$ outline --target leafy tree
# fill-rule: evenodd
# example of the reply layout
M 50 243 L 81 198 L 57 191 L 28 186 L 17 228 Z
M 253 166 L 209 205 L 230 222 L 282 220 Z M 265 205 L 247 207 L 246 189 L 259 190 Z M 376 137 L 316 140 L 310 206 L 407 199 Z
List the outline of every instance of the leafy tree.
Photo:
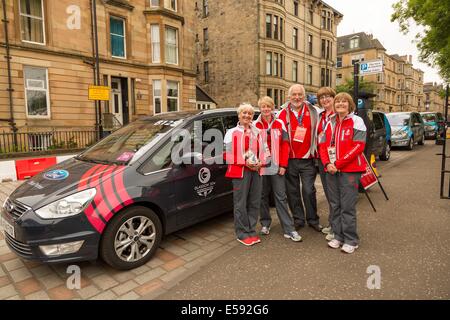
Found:
M 409 32 L 410 23 L 410 19 L 414 20 L 416 24 L 423 27 L 423 33 L 419 33 L 415 36 L 418 41 L 417 46 L 420 52 L 419 59 L 423 62 L 425 62 L 432 66 L 438 66 L 441 77 L 447 81 L 450 80 L 450 16 L 450 0 L 400 0 L 393 5 L 394 11 L 391 17 L 391 21 L 397 21 L 400 26 L 400 30 L 405 34 Z
M 350 94 L 353 94 L 354 82 L 353 78 L 349 79 L 346 79 L 345 82 L 340 85 L 336 86 L 336 92 L 338 93 L 342 92 L 346 92 Z M 360 92 L 373 93 L 375 92 L 375 87 L 374 83 L 365 81 L 360 79 L 359 83 L 359 87 L 358 91 Z

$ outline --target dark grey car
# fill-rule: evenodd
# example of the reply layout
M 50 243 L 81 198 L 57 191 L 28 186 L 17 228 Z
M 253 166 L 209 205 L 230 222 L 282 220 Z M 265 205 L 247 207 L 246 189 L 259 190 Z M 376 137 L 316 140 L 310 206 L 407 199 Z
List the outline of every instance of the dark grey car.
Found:
M 20 186 L 9 196 L 1 210 L 0 221 L 6 235 L 5 240 L 9 247 L 20 257 L 45 262 L 69 262 L 95 259 L 99 256 L 113 267 L 120 269 L 135 268 L 147 262 L 155 252 L 163 236 L 180 229 L 225 212 L 230 212 L 233 206 L 231 181 L 225 178 L 226 167 L 221 148 L 204 151 L 212 144 L 212 138 L 206 134 L 209 129 L 217 134 L 219 146 L 223 146 L 222 138 L 226 130 L 236 126 L 238 119 L 236 109 L 219 109 L 213 110 L 168 113 L 140 119 L 116 131 L 74 158 L 61 163 L 35 176 Z M 188 137 L 174 135 L 175 130 L 184 129 Z M 188 162 L 175 163 L 173 154 Z M 209 155 L 208 162 L 204 155 Z

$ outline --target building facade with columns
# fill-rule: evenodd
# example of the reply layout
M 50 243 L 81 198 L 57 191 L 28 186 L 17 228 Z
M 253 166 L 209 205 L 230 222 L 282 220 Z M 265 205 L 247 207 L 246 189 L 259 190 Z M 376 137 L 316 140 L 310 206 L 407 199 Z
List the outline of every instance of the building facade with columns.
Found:
M 250 0 L 244 1 L 222 0 L 196 0 L 196 44 L 197 78 L 198 84 L 216 100 L 219 107 L 233 106 L 245 101 L 256 105 L 259 97 L 268 95 L 275 99 L 275 103 L 278 107 L 286 101 L 289 87 L 295 83 L 304 84 L 307 94 L 315 94 L 322 85 L 335 86 L 336 68 L 336 27 L 344 16 L 322 1 L 314 0 Z

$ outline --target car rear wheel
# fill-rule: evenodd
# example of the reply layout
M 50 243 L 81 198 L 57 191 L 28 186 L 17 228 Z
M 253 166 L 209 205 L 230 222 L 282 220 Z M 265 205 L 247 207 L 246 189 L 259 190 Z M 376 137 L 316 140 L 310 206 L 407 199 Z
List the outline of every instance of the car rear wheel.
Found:
M 424 145 L 425 137 L 425 135 L 423 134 L 420 141 L 417 143 L 420 145 Z
M 414 138 L 412 137 L 410 137 L 409 142 L 407 148 L 409 150 L 413 150 L 414 144 Z
M 139 267 L 149 261 L 156 251 L 162 238 L 162 225 L 160 219 L 151 209 L 141 206 L 137 206 L 126 209 L 112 219 L 108 225 L 102 237 L 100 248 L 100 255 L 105 262 L 114 268 L 122 270 L 127 270 Z
M 389 143 L 386 143 L 386 144 L 382 152 L 379 157 L 380 160 L 385 161 L 389 160 L 390 157 L 391 147 Z

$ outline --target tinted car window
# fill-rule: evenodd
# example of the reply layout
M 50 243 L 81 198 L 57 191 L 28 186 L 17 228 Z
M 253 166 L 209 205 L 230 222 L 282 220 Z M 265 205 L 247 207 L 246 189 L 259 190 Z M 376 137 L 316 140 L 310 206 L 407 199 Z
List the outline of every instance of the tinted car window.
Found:
M 429 122 L 435 122 L 436 120 L 436 114 L 432 113 L 428 114 L 422 114 L 422 116 L 424 120 L 424 121 Z
M 225 131 L 226 131 L 232 128 L 236 127 L 237 124 L 239 120 L 238 119 L 238 115 L 236 114 L 237 115 L 232 115 L 223 117 L 223 123 Z
M 206 118 L 201 121 L 202 125 L 202 146 L 203 152 L 206 145 L 214 143 L 217 138 L 219 134 L 222 140 L 224 136 L 224 130 L 222 121 L 222 117 L 213 117 L 211 118 Z M 214 157 L 216 156 L 216 150 L 217 149 L 213 148 L 210 150 L 211 154 L 210 155 Z M 219 140 L 220 145 L 222 145 L 224 141 Z
M 202 127 L 203 135 L 207 130 L 211 129 L 215 129 L 219 130 L 223 135 L 224 133 L 224 131 L 222 122 L 222 118 L 218 117 L 214 117 L 212 118 L 203 119 L 202 122 Z
M 415 125 L 417 123 L 421 124 L 422 122 L 421 116 L 419 114 L 415 113 L 412 115 L 414 116 L 413 121 L 413 125 Z
M 383 122 L 380 115 L 377 113 L 373 113 L 373 118 L 375 130 L 378 130 L 383 129 L 384 125 L 383 127 Z

